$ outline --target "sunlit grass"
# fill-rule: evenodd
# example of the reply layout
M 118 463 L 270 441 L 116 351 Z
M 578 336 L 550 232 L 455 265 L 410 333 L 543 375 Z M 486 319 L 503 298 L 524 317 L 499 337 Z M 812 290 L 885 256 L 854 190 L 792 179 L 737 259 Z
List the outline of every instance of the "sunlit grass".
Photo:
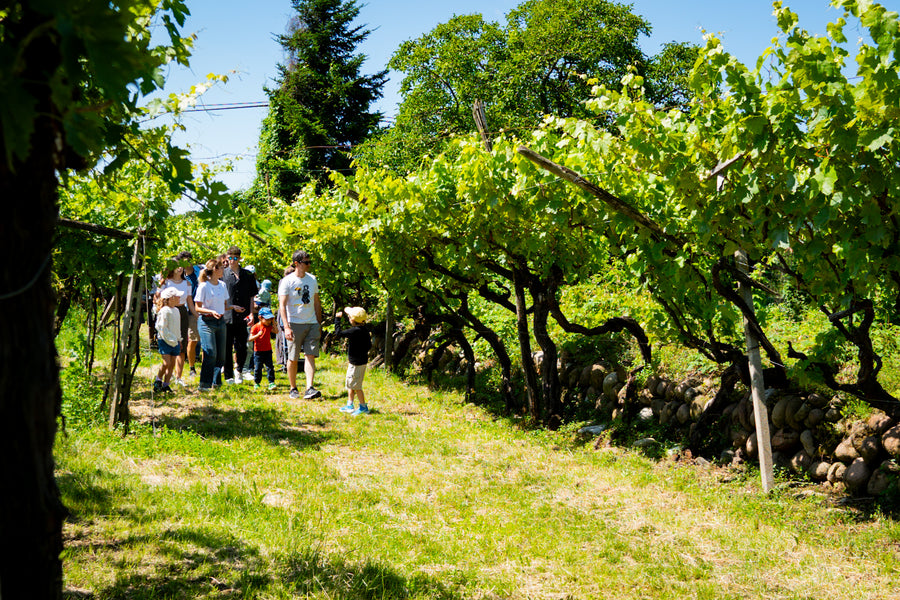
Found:
M 283 375 L 279 374 L 280 393 L 256 393 L 246 384 L 199 396 L 190 389 L 173 397 L 150 396 L 146 378 L 133 396 L 135 422 L 128 437 L 100 426 L 73 431 L 57 440 L 58 480 L 72 517 L 66 527 L 65 574 L 67 590 L 107 598 L 887 598 L 900 593 L 896 580 L 898 529 L 894 521 L 833 509 L 817 495 L 798 500 L 793 487 L 763 498 L 753 475 L 719 478 L 722 472 L 649 459 L 614 447 L 594 450 L 592 443 L 543 431 L 526 431 L 462 400 L 458 394 L 405 384 L 376 368 L 367 374 L 366 391 L 374 414 L 353 418 L 336 410 L 344 401 L 342 360 L 323 357 L 317 379 L 325 399 L 318 401 L 288 400 Z M 148 360 L 138 372 L 146 377 L 154 365 Z

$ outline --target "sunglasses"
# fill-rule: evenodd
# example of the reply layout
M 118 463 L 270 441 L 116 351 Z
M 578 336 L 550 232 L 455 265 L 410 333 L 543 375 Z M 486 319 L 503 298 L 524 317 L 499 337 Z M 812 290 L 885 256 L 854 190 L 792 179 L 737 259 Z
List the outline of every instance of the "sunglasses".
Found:
M 303 261 L 295 261 L 301 264 L 311 265 L 313 261 L 307 260 Z
M 226 258 L 231 261 L 237 261 L 241 259 L 240 257 L 236 256 L 230 256 Z

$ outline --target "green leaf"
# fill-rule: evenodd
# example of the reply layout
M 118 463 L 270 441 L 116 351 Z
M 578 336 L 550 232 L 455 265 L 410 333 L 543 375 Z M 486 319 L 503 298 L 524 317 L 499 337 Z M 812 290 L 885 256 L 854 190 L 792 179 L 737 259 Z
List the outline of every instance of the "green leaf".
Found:
M 893 128 L 889 128 L 883 131 L 875 130 L 867 131 L 860 135 L 860 143 L 870 151 L 875 151 L 892 142 L 894 130 Z

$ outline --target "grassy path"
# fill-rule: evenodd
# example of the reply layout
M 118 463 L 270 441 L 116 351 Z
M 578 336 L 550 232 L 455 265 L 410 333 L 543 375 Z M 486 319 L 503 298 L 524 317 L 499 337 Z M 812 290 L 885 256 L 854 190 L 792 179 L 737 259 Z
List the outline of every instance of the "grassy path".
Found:
M 159 404 L 141 393 L 134 398 L 135 433 L 125 438 L 101 429 L 72 432 L 58 441 L 58 480 L 73 517 L 66 527 L 65 573 L 68 597 L 119 598 L 443 598 L 717 598 L 877 599 L 900 598 L 900 527 L 892 521 L 831 508 L 817 495 L 786 488 L 765 499 L 756 492 L 756 481 L 669 461 L 658 463 L 628 451 L 582 445 L 564 436 L 522 431 L 449 394 L 400 383 L 375 370 L 366 376 L 373 414 L 354 418 L 341 413 L 343 362 L 325 358 L 317 378 L 326 394 L 322 401 L 292 401 L 282 394 L 254 394 L 246 384 L 204 396 L 182 394 Z

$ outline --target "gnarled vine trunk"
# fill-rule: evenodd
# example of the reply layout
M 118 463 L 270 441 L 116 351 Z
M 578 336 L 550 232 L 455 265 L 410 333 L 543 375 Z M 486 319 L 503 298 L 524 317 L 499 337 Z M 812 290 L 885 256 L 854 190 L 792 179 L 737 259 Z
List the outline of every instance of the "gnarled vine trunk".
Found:
M 60 134 L 54 119 L 49 86 L 40 84 L 60 61 L 56 47 L 47 39 L 37 39 L 29 44 L 22 59 L 27 65 L 22 76 L 33 84 L 35 96 L 42 100 L 35 110 L 45 116 L 37 120 L 27 160 L 14 160 L 11 169 L 0 141 L 0 194 L 5 208 L 0 224 L 0 253 L 7 258 L 0 267 L 0 310 L 4 316 L 0 323 L 0 508 L 0 598 L 56 599 L 62 596 L 62 525 L 66 514 L 54 476 L 53 446 L 61 407 L 61 393 L 54 337 L 55 304 L 51 284 L 51 255 L 58 211 L 56 170 L 61 167 L 56 145 Z M 9 27 L 26 31 L 39 30 L 39 15 L 29 13 Z M 11 39 L 20 39 L 22 32 L 7 32 Z
M 537 422 L 541 421 L 542 406 L 540 390 L 537 379 L 537 375 L 533 360 L 528 323 L 525 280 L 525 276 L 517 272 L 514 277 L 514 285 L 516 305 L 517 333 L 525 382 L 528 414 Z

